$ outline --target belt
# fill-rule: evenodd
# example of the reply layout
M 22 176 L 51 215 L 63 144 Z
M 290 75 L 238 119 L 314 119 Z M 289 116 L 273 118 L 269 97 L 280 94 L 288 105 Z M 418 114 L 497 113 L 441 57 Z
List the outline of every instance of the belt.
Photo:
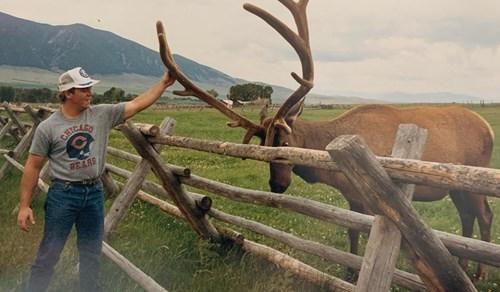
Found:
M 64 184 L 75 185 L 94 185 L 101 182 L 100 178 L 98 177 L 96 178 L 86 179 L 78 181 L 72 181 L 60 179 L 56 178 L 52 179 L 52 182 L 56 182 Z

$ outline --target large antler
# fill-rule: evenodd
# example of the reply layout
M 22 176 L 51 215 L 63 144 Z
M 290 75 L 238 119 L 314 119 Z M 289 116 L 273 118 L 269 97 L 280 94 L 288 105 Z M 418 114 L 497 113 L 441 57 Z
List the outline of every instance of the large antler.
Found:
M 246 118 L 231 110 L 224 104 L 191 82 L 175 62 L 167 42 L 164 28 L 162 22 L 158 21 L 156 25 L 160 49 L 160 54 L 163 62 L 169 71 L 169 73 L 176 77 L 177 81 L 184 86 L 184 90 L 180 91 L 174 91 L 174 94 L 181 96 L 194 96 L 204 101 L 218 110 L 228 117 L 232 121 L 227 124 L 231 127 L 241 127 L 247 129 L 247 132 L 243 139 L 243 143 L 249 143 L 249 142 L 253 136 L 258 136 L 263 141 L 265 137 L 265 130 L 262 126 L 255 124 Z
M 268 127 L 265 140 L 265 145 L 272 145 L 276 126 L 291 134 L 291 129 L 287 124 L 284 119 L 286 115 L 293 106 L 299 102 L 303 102 L 305 96 L 313 86 L 314 74 L 312 56 L 310 48 L 307 16 L 306 11 L 308 0 L 299 0 L 298 2 L 291 0 L 280 0 L 278 1 L 288 8 L 293 15 L 297 28 L 298 32 L 297 34 L 282 22 L 267 12 L 256 6 L 249 4 L 245 4 L 244 8 L 248 11 L 258 16 L 274 28 L 295 50 L 299 56 L 302 66 L 302 78 L 292 71 L 291 76 L 298 82 L 300 86 L 296 91 L 292 93 L 280 108 L 274 117 L 270 126 Z

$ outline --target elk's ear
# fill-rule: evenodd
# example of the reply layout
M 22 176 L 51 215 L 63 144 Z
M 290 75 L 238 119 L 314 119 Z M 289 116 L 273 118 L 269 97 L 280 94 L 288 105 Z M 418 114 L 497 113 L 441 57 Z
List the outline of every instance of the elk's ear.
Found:
M 293 124 L 301 114 L 303 110 L 305 101 L 305 98 L 303 98 L 293 106 L 288 112 L 285 117 L 285 120 L 289 127 L 291 127 L 294 125 Z

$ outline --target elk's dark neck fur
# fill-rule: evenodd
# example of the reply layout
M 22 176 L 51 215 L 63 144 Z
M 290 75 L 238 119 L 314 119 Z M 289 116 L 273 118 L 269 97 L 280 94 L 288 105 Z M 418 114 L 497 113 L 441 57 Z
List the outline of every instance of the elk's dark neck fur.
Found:
M 331 141 L 337 137 L 337 125 L 335 120 L 327 121 L 314 121 L 300 120 L 300 119 L 295 122 L 293 127 L 291 136 L 295 143 L 291 146 L 310 149 L 323 150 Z
M 326 121 L 310 121 L 298 119 L 294 124 L 291 135 L 293 142 L 289 145 L 291 146 L 310 149 L 324 150 L 328 144 L 338 136 L 337 131 L 338 128 L 336 120 Z M 323 170 L 298 165 L 293 168 L 293 172 L 309 183 L 322 182 Z

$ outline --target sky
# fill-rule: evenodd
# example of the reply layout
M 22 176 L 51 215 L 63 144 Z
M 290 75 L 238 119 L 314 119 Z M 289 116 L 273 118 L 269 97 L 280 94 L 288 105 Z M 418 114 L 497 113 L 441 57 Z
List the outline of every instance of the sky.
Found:
M 367 96 L 375 97 L 379 94 L 391 92 L 419 93 L 434 92 L 450 92 L 500 100 L 500 0 L 357 0 L 310 0 L 308 7 L 311 43 L 315 68 L 315 85 L 313 92 L 319 93 Z M 290 75 L 291 71 L 301 73 L 299 60 L 292 48 L 268 25 L 242 8 L 244 1 L 236 0 L 85 0 L 1 0 L 0 11 L 14 16 L 52 25 L 82 23 L 95 28 L 109 31 L 157 51 L 158 47 L 155 26 L 156 20 L 161 20 L 166 28 L 167 38 L 172 51 L 235 77 L 295 88 L 297 84 Z M 276 0 L 249 0 L 248 2 L 267 10 L 295 29 L 292 17 L 287 9 Z

